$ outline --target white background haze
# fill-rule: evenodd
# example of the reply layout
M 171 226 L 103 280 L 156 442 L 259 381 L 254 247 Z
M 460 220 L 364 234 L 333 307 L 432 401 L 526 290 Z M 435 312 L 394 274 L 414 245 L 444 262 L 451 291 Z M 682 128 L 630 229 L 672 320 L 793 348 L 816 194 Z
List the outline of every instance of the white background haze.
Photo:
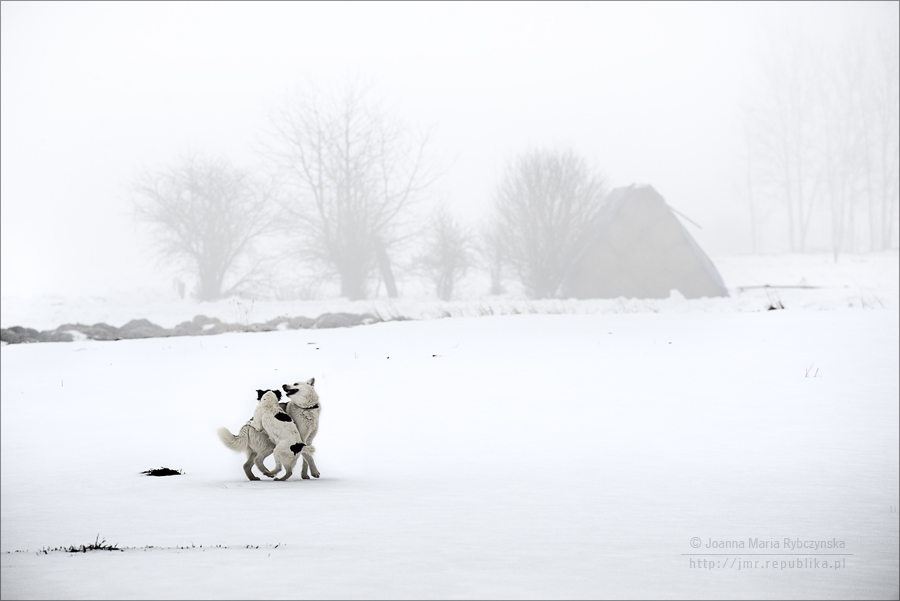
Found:
M 3 2 L 2 6 L 0 169 L 2 328 L 74 329 L 73 323 L 122 325 L 141 317 L 170 329 L 200 313 L 242 326 L 245 332 L 111 341 L 89 340 L 73 329 L 71 342 L 1 344 L 0 597 L 5 598 L 890 598 L 898 598 L 898 443 L 900 260 L 896 244 L 845 246 L 837 262 L 821 235 L 787 255 L 748 255 L 758 239 L 741 188 L 745 106 L 758 94 L 759 59 L 790 38 L 815 55 L 820 46 L 898 28 L 900 3 L 436 3 Z M 156 262 L 147 232 L 133 221 L 132 186 L 139 173 L 171 165 L 187 152 L 222 157 L 260 173 L 266 168 L 260 152 L 271 113 L 297 91 L 338 92 L 359 81 L 414 130 L 431 132 L 431 159 L 441 175 L 422 205 L 443 202 L 472 225 L 484 220 L 507 161 L 535 147 L 572 149 L 606 176 L 608 185 L 651 184 L 675 208 L 703 226 L 685 225 L 722 274 L 729 296 L 697 299 L 523 299 L 512 294 L 442 301 L 406 294 L 396 299 L 221 299 L 201 305 L 172 291 L 172 268 Z M 251 414 L 257 389 L 315 376 L 324 412 L 315 451 L 322 479 L 248 482 L 236 455 L 218 443 L 215 428 L 238 429 Z M 841 540 L 842 570 L 693 570 L 692 538 L 711 540 Z M 246 332 L 269 319 L 339 312 L 374 312 L 387 321 L 359 327 Z M 126 551 L 78 554 L 48 550 L 104 539 Z M 139 472 L 164 465 L 185 470 L 178 478 L 144 478 Z
M 741 103 L 752 93 L 757 57 L 771 31 L 791 31 L 822 40 L 864 34 L 883 22 L 897 22 L 897 3 L 478 3 L 55 3 L 2 2 L 2 287 L 4 295 L 81 294 L 134 287 L 168 288 L 173 274 L 156 264 L 146 233 L 133 221 L 130 188 L 138 171 L 166 166 L 188 149 L 226 157 L 243 166 L 260 167 L 259 150 L 272 109 L 306 84 L 330 92 L 355 79 L 371 84 L 374 94 L 415 129 L 431 131 L 434 163 L 442 173 L 428 200 L 443 200 L 470 223 L 483 217 L 507 160 L 534 146 L 571 147 L 600 170 L 612 186 L 649 182 L 676 208 L 704 226 L 691 232 L 710 255 L 749 253 L 750 235 L 746 209 L 735 192 L 741 136 Z

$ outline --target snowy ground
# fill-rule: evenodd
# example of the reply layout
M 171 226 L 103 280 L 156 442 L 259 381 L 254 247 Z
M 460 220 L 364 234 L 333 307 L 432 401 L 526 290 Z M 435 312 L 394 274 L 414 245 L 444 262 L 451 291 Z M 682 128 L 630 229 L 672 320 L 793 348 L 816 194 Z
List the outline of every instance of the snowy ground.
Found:
M 898 598 L 900 341 L 898 254 L 846 257 L 836 265 L 825 256 L 716 259 L 732 295 L 727 299 L 531 303 L 512 299 L 427 303 L 404 299 L 377 307 L 418 318 L 456 316 L 348 328 L 101 342 L 90 341 L 2 346 L 0 597 L 32 598 Z M 237 430 L 252 413 L 256 389 L 315 376 L 323 407 L 321 432 L 315 443 L 322 479 L 248 482 L 241 471 L 242 457 L 224 448 L 214 434 L 218 425 Z M 167 327 L 201 313 L 235 322 L 236 301 L 201 306 L 144 297 L 138 300 L 64 301 L 45 314 L 40 302 L 3 298 L 2 324 L 52 329 L 65 322 L 121 324 L 140 316 Z M 250 321 L 331 311 L 368 310 L 376 303 L 256 303 Z M 126 551 L 76 554 L 42 549 L 93 543 L 98 535 Z M 184 470 L 183 476 L 152 478 L 138 472 L 163 465 Z M 820 286 L 776 290 L 745 287 L 765 284 Z M 768 301 L 781 299 L 786 311 L 763 311 Z M 810 541 L 835 541 L 831 548 L 815 548 Z

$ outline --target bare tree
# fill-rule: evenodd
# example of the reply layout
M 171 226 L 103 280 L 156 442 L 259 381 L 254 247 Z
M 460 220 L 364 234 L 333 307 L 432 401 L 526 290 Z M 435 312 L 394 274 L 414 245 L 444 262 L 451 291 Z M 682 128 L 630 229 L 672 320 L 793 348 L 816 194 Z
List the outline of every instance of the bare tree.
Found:
M 892 246 L 895 225 L 900 207 L 900 38 L 896 24 L 888 31 L 880 31 L 873 39 L 871 63 L 865 73 L 862 126 L 865 143 L 865 171 L 864 175 L 870 235 L 870 249 L 875 250 L 885 250 Z
M 778 199 L 785 210 L 789 248 L 792 252 L 805 250 L 814 207 L 820 194 L 822 171 L 815 157 L 816 127 L 819 87 L 816 79 L 820 71 L 819 55 L 795 36 L 787 34 L 785 43 L 771 46 L 769 54 L 763 57 L 763 80 L 757 88 L 762 91 L 751 114 L 753 121 L 748 129 L 756 138 L 753 145 L 759 149 L 757 156 L 760 160 L 756 166 L 766 190 Z
M 296 254 L 301 260 L 309 261 L 340 279 L 341 295 L 351 299 L 365 299 L 371 275 L 379 270 L 391 295 L 396 296 L 388 252 L 410 235 L 403 223 L 406 210 L 417 200 L 430 182 L 424 159 L 427 139 L 414 141 L 409 131 L 368 100 L 365 93 L 351 86 L 342 97 L 325 100 L 315 95 L 305 96 L 277 113 L 273 121 L 276 142 L 274 154 L 288 174 L 292 190 L 284 205 L 297 243 Z
M 495 201 L 496 227 L 505 247 L 507 261 L 517 274 L 528 294 L 534 298 L 546 298 L 554 295 L 567 269 L 582 246 L 601 205 L 606 189 L 602 178 L 590 170 L 586 162 L 571 151 L 532 150 L 518 157 L 510 166 L 497 191 Z
M 259 274 L 261 259 L 254 256 L 254 244 L 273 225 L 271 188 L 262 186 L 247 172 L 232 166 L 227 160 L 190 155 L 171 166 L 139 176 L 134 187 L 137 194 L 134 203 L 136 217 L 153 227 L 157 246 L 162 259 L 174 262 L 197 279 L 196 297 L 202 301 L 211 301 L 233 293 L 252 282 Z
M 790 31 L 783 32 L 782 40 L 771 43 L 763 61 L 763 77 L 755 88 L 757 92 L 745 109 L 745 128 L 748 149 L 746 194 L 750 204 L 754 244 L 757 249 L 759 219 L 765 216 L 768 207 L 779 206 L 785 219 L 790 251 L 806 251 L 811 224 L 821 232 L 830 219 L 831 246 L 836 260 L 840 251 L 889 248 L 893 241 L 900 198 L 900 52 L 896 24 L 887 24 L 885 29 L 817 44 Z
M 751 253 L 756 254 L 762 250 L 763 221 L 767 214 L 767 208 L 771 208 L 771 202 L 768 207 L 764 206 L 762 196 L 757 188 L 759 176 L 758 170 L 760 159 L 755 136 L 749 136 L 745 130 L 744 141 L 745 145 L 739 160 L 745 165 L 739 181 L 735 182 L 735 191 L 738 196 L 742 197 L 749 211 L 749 220 L 751 239 Z M 748 119 L 745 126 L 754 120 Z
M 473 238 L 467 229 L 457 221 L 444 205 L 439 205 L 434 211 L 425 234 L 425 247 L 416 264 L 425 276 L 434 284 L 438 298 L 446 301 L 452 298 L 457 284 L 465 275 L 473 263 Z
M 503 284 L 504 273 L 507 260 L 503 240 L 496 223 L 489 223 L 480 229 L 477 241 L 476 252 L 482 266 L 489 276 L 490 280 L 490 295 L 498 295 L 504 293 Z

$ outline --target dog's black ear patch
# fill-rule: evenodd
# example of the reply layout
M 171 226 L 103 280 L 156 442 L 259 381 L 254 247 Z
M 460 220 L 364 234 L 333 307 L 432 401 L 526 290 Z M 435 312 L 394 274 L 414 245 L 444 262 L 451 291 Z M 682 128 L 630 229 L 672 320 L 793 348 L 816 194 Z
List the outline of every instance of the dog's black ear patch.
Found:
M 281 412 L 279 412 L 275 414 L 275 418 L 279 420 L 284 422 L 288 422 L 292 421 L 290 416 L 288 414 Z
M 296 443 L 290 446 L 290 450 L 295 454 L 299 454 L 306 445 L 303 443 Z
M 276 389 L 276 390 L 273 391 L 275 394 L 278 400 L 280 400 L 282 396 L 282 395 L 281 391 Z
M 267 391 L 263 390 L 257 389 L 257 400 L 259 401 L 265 393 Z

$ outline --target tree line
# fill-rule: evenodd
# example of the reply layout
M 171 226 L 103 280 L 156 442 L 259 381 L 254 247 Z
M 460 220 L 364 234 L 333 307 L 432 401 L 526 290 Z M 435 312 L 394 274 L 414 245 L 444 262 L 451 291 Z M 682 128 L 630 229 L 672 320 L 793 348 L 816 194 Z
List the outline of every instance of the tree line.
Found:
M 511 162 L 496 192 L 489 225 L 477 232 L 460 221 L 443 203 L 422 218 L 417 210 L 437 177 L 427 157 L 428 137 L 416 135 L 357 88 L 350 87 L 340 96 L 305 95 L 275 112 L 264 158 L 274 169 L 264 176 L 240 168 L 224 158 L 190 154 L 161 169 L 144 172 L 135 180 L 135 216 L 153 229 L 157 250 L 166 264 L 179 267 L 193 282 L 192 294 L 200 301 L 211 301 L 237 293 L 269 297 L 279 281 L 303 277 L 312 282 L 338 282 L 340 296 L 356 301 L 373 295 L 373 284 L 384 285 L 388 296 L 397 296 L 394 268 L 402 262 L 404 269 L 430 282 L 437 297 L 448 301 L 457 293 L 460 280 L 477 267 L 490 275 L 490 293 L 502 293 L 504 278 L 516 278 L 531 298 L 553 297 L 566 268 L 585 237 L 607 190 L 602 177 L 571 150 L 533 149 Z
M 900 195 L 900 44 L 895 24 L 851 38 L 816 42 L 795 31 L 786 31 L 760 55 L 759 79 L 744 109 L 746 152 L 742 187 L 749 212 L 754 253 L 776 246 L 794 252 L 804 252 L 816 246 L 812 239 L 818 238 L 817 248 L 830 247 L 836 260 L 840 253 L 890 249 L 896 240 Z M 765 234 L 778 231 L 779 240 Z
M 400 268 L 430 283 L 439 299 L 454 298 L 465 275 L 478 268 L 490 278 L 489 294 L 500 294 L 511 280 L 533 298 L 550 298 L 588 235 L 608 188 L 602 175 L 571 149 L 533 148 L 512 159 L 493 191 L 488 216 L 477 231 L 463 222 L 441 203 L 427 215 L 421 210 L 438 175 L 428 158 L 429 138 L 416 134 L 359 88 L 351 86 L 335 97 L 311 93 L 288 102 L 273 114 L 264 156 L 266 173 L 249 172 L 223 158 L 191 154 L 139 177 L 134 185 L 136 217 L 151 226 L 161 259 L 187 273 L 196 299 L 207 301 L 238 293 L 288 299 L 309 296 L 323 283 L 336 283 L 340 295 L 354 301 L 378 294 L 382 286 L 389 297 L 398 295 L 395 273 Z M 759 56 L 759 78 L 743 107 L 745 152 L 737 168 L 754 252 L 781 250 L 801 252 L 822 247 L 823 231 L 836 260 L 840 253 L 893 248 L 900 212 L 900 44 L 895 26 L 822 47 L 789 32 Z

